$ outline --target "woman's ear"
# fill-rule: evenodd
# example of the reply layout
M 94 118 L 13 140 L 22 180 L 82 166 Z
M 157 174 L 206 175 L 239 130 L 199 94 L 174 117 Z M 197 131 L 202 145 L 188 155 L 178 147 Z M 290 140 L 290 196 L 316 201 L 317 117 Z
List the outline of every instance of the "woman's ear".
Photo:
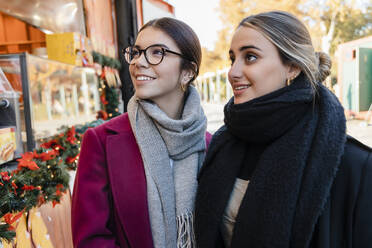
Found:
M 182 83 L 184 84 L 188 84 L 194 77 L 194 72 L 190 70 L 184 70 L 182 74 Z
M 181 78 L 181 83 L 186 84 L 190 83 L 194 78 L 196 74 L 193 70 L 189 69 L 185 69 L 182 71 Z
M 198 72 L 198 67 L 196 63 L 194 62 L 190 62 L 192 66 L 192 68 L 184 69 L 182 70 L 181 75 L 181 83 L 184 84 L 188 84 L 194 80 L 195 79 Z
M 293 64 L 291 64 L 290 66 L 289 64 L 288 71 L 288 76 L 287 78 L 291 79 L 289 80 L 293 80 L 301 73 L 301 69 L 297 66 Z

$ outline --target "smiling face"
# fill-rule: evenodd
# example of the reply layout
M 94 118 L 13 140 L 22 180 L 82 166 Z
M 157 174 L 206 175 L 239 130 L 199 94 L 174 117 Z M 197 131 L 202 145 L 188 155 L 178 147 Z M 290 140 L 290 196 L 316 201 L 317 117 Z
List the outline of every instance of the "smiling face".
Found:
M 228 74 L 229 80 L 232 86 L 234 95 L 234 103 L 237 104 L 243 103 L 264 95 L 286 86 L 286 78 L 293 78 L 291 66 L 284 65 L 277 49 L 267 38 L 255 29 L 248 27 L 240 26 L 236 31 L 232 39 L 231 46 L 229 53 L 232 64 Z
M 131 78 L 135 89 L 135 93 L 138 98 L 143 99 L 151 100 L 160 105 L 166 103 L 179 102 L 183 97 L 183 92 L 180 85 L 183 78 L 185 78 L 181 70 L 181 57 L 175 54 L 169 53 L 165 53 L 164 57 L 161 63 L 157 65 L 152 65 L 147 62 L 143 52 L 140 57 L 133 60 L 133 62 L 129 67 Z M 147 27 L 139 33 L 135 45 L 140 49 L 144 49 L 152 45 L 157 44 L 165 48 L 175 52 L 180 53 L 180 51 L 175 42 L 166 34 L 159 29 L 151 27 Z

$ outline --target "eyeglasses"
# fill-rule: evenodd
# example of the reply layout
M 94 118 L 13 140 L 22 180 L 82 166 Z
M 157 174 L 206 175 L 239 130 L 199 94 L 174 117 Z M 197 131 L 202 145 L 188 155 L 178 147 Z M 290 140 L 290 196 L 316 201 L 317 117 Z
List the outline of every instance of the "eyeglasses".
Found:
M 133 64 L 133 59 L 137 59 L 141 56 L 142 52 L 144 52 L 145 58 L 148 63 L 152 65 L 157 65 L 161 63 L 166 53 L 171 53 L 179 56 L 189 61 L 191 61 L 183 55 L 165 48 L 160 45 L 152 45 L 144 49 L 140 49 L 137 47 L 130 46 L 128 47 L 123 51 L 125 59 L 126 60 L 128 64 Z

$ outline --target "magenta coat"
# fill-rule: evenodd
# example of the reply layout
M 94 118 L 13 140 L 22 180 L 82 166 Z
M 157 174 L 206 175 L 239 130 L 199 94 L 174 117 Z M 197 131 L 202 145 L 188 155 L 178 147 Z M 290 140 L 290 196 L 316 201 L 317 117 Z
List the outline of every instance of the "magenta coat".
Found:
M 90 128 L 85 132 L 80 154 L 78 170 L 76 176 L 72 198 L 72 230 L 74 247 L 87 247 L 91 248 L 116 247 L 147 248 L 152 248 L 153 244 L 148 211 L 146 181 L 143 164 L 139 149 L 132 131 L 127 114 L 123 114 L 95 128 Z M 210 134 L 206 133 L 207 145 L 211 138 Z

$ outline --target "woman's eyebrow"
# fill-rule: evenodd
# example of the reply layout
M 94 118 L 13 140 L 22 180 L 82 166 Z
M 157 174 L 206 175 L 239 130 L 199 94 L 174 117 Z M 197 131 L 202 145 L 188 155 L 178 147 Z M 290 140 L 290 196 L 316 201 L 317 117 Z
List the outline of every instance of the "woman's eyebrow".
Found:
M 157 44 L 153 44 L 146 47 L 155 46 L 160 46 L 164 48 L 169 49 L 169 47 L 164 44 L 156 43 Z M 141 49 L 141 46 L 137 45 L 136 45 L 133 47 L 140 49 Z
M 239 48 L 239 51 L 242 51 L 248 49 L 255 49 L 261 51 L 263 51 L 261 49 L 257 47 L 252 45 L 247 45 L 249 46 L 243 46 Z

